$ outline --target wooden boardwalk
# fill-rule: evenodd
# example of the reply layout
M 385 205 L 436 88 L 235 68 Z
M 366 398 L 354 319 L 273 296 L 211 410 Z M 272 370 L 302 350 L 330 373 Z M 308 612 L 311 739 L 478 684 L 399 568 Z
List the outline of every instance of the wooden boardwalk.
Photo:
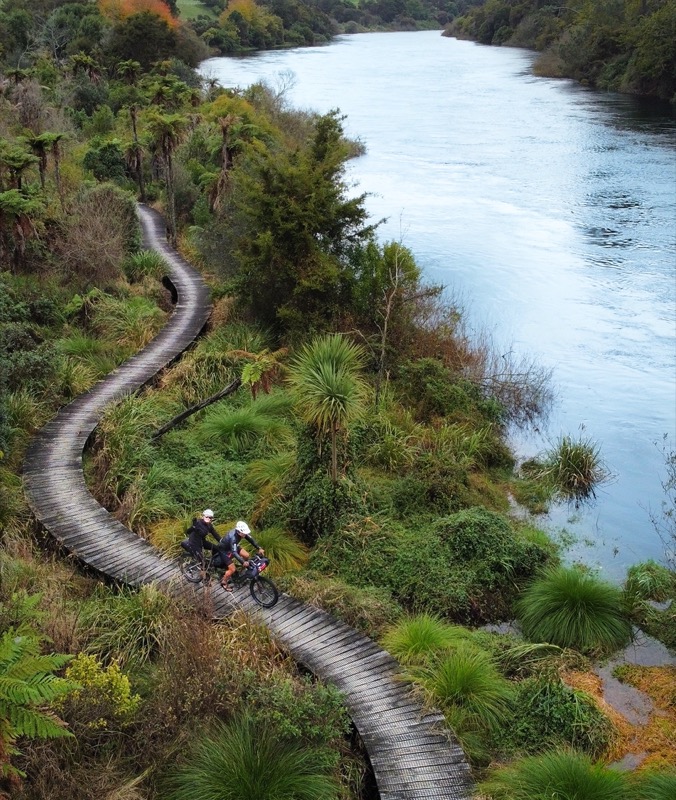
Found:
M 195 597 L 195 589 L 182 578 L 175 562 L 162 557 L 157 550 L 113 518 L 88 492 L 82 469 L 82 453 L 106 406 L 136 391 L 183 352 L 201 332 L 211 310 L 208 290 L 198 273 L 167 245 L 161 217 L 143 206 L 139 211 L 146 247 L 159 250 L 170 266 L 170 277 L 178 298 L 174 313 L 162 332 L 144 349 L 62 410 L 33 439 L 24 462 L 24 481 L 28 501 L 37 519 L 66 549 L 89 566 L 121 582 L 136 586 L 153 581 L 177 596 Z M 375 643 L 329 615 L 284 595 L 272 610 L 259 609 L 243 588 L 229 595 L 215 585 L 203 599 L 215 618 L 223 618 L 238 606 L 259 617 L 294 657 L 323 679 L 336 685 L 344 694 L 347 707 L 367 749 L 382 800 L 469 800 L 472 789 L 470 771 L 459 746 L 443 728 L 440 714 L 426 712 L 401 678 L 397 663 Z

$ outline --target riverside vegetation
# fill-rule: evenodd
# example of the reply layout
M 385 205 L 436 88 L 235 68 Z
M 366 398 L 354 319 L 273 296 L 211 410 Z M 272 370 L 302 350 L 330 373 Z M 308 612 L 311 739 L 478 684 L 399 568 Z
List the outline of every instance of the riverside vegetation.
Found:
M 551 5 L 535 0 L 264 0 L 72 0 L 4 0 L 0 6 L 0 54 L 15 76 L 32 67 L 42 53 L 58 60 L 79 55 L 73 66 L 74 75 L 96 72 L 97 63 L 112 68 L 121 61 L 136 60 L 145 68 L 162 58 L 175 57 L 192 66 L 211 55 L 228 55 L 273 48 L 320 45 L 329 41 L 337 34 L 387 30 L 410 31 L 441 28 L 445 35 L 490 44 L 533 48 L 540 53 L 535 68 L 538 74 L 556 77 L 569 77 L 594 87 L 672 100 L 676 91 L 676 0 L 573 0 L 565 5 Z M 98 91 L 82 80 L 80 102 L 89 103 L 88 113 L 102 102 Z
M 602 89 L 656 97 L 673 103 L 676 99 L 676 2 L 669 0 L 572 0 L 564 5 L 547 4 L 534 0 L 486 0 L 458 13 L 446 27 L 445 35 L 475 40 L 485 44 L 506 45 L 531 48 L 539 52 L 534 68 L 536 74 L 552 77 L 570 77 L 584 84 Z
M 564 440 L 521 474 L 504 442 L 508 427 L 541 422 L 551 398 L 549 374 L 525 358 L 504 363 L 486 337 L 472 336 L 464 327 L 462 310 L 438 287 L 426 284 L 412 254 L 398 242 L 379 243 L 361 197 L 348 194 L 343 167 L 360 148 L 344 138 L 339 112 L 318 116 L 288 108 L 282 94 L 260 84 L 240 93 L 202 84 L 175 50 L 177 40 L 156 36 L 147 44 L 153 63 L 103 50 L 93 54 L 30 47 L 27 67 L 3 66 L 0 100 L 0 611 L 0 766 L 3 792 L 21 800 L 145 799 L 223 795 L 238 778 L 223 786 L 223 749 L 238 748 L 243 770 L 263 753 L 269 769 L 250 791 L 258 798 L 373 798 L 363 752 L 336 691 L 303 674 L 262 628 L 238 614 L 216 626 L 149 586 L 134 591 L 105 583 L 69 561 L 36 531 L 21 490 L 21 463 L 29 437 L 62 405 L 89 387 L 158 333 L 171 306 L 159 257 L 141 249 L 133 202 L 141 197 L 164 212 L 170 237 L 209 280 L 215 304 L 206 334 L 150 387 L 108 409 L 85 457 L 90 490 L 116 517 L 168 554 L 175 553 L 191 515 L 209 504 L 223 529 L 239 516 L 252 520 L 286 590 L 345 619 L 389 648 L 425 697 L 441 708 L 474 765 L 486 797 L 518 796 L 553 775 L 578 774 L 580 785 L 613 784 L 622 798 L 673 794 L 673 751 L 646 742 L 646 767 L 630 780 L 602 766 L 622 754 L 615 725 L 591 694 L 574 687 L 594 659 L 626 642 L 631 618 L 673 645 L 674 611 L 661 603 L 676 595 L 673 571 L 658 563 L 634 566 L 623 589 L 608 586 L 582 566 L 562 567 L 559 549 L 544 533 L 509 516 L 509 494 L 540 507 L 551 497 L 584 498 L 604 469 L 592 445 Z M 100 12 L 91 4 L 54 4 L 53 14 L 95 36 Z M 22 43 L 20 21 L 40 6 L 3 4 L 14 25 L 3 29 L 3 53 L 16 52 Z M 236 382 L 241 388 L 154 438 L 169 419 Z M 477 626 L 516 615 L 531 639 L 485 633 Z M 675 700 L 664 670 L 663 681 L 661 735 L 673 741 Z M 158 31 L 163 15 L 147 9 L 119 23 Z M 666 539 L 673 535 L 673 509 L 660 517 Z M 646 679 L 639 669 L 622 676 L 636 686 Z

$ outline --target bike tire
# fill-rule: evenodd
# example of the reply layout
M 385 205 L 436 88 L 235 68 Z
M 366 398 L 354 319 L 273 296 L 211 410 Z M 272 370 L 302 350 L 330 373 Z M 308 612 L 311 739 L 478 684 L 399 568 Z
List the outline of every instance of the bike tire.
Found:
M 278 602 L 279 594 L 278 589 L 272 581 L 266 578 L 258 577 L 251 580 L 250 585 L 250 593 L 255 602 L 265 608 L 271 608 Z
M 190 583 L 196 584 L 201 582 L 203 578 L 203 568 L 199 563 L 188 561 L 184 561 L 180 568 L 183 575 Z

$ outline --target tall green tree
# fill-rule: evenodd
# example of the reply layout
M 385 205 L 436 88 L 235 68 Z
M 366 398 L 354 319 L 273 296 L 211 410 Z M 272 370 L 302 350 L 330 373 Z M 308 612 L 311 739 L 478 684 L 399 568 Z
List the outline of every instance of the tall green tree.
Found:
M 241 233 L 237 248 L 240 269 L 237 281 L 239 295 L 262 322 L 288 332 L 325 331 L 348 304 L 353 277 L 348 259 L 353 248 L 372 234 L 373 226 L 367 225 L 364 195 L 349 198 L 344 178 L 345 166 L 350 150 L 344 139 L 341 118 L 335 111 L 317 119 L 310 142 L 290 154 L 277 147 L 252 149 L 241 169 L 234 194 L 235 226 Z

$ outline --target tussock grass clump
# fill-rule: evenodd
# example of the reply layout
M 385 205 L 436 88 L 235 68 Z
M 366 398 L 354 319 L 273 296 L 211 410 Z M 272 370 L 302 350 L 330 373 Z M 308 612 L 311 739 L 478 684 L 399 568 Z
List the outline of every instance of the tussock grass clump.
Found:
M 108 409 L 95 433 L 94 445 L 92 449 L 92 471 L 95 484 L 95 490 L 101 500 L 110 507 L 117 508 L 125 492 L 135 482 L 140 467 L 149 467 L 153 460 L 153 450 L 150 441 L 150 433 L 157 428 L 165 411 L 162 405 L 167 402 L 159 394 L 143 398 L 133 397 L 127 398 Z
M 622 594 L 620 589 L 579 568 L 561 566 L 547 571 L 527 589 L 517 603 L 517 617 L 526 636 L 532 641 L 547 642 L 563 647 L 572 647 L 584 653 L 609 653 L 627 644 L 631 637 L 631 626 L 624 606 Z
M 172 557 L 177 557 L 183 552 L 180 546 L 180 542 L 186 537 L 186 532 L 191 523 L 191 519 L 190 515 L 186 515 L 180 519 L 172 518 L 163 519 L 150 525 L 147 535 L 148 540 L 165 555 Z
M 164 259 L 157 251 L 151 250 L 142 250 L 127 256 L 123 264 L 123 269 L 129 281 L 134 282 L 142 281 L 146 277 L 151 277 L 157 279 L 161 279 L 167 272 L 168 267 Z
M 206 443 L 214 441 L 226 446 L 236 453 L 242 453 L 254 446 L 258 440 L 274 441 L 287 427 L 277 419 L 261 415 L 250 406 L 233 409 L 217 408 L 210 412 L 199 426 L 197 434 L 199 441 Z
M 116 594 L 106 590 L 90 606 L 86 615 L 85 624 L 89 630 L 91 639 L 87 648 L 89 652 L 97 654 L 105 663 L 117 662 L 120 666 L 131 665 L 141 665 L 147 662 L 159 648 L 170 627 L 175 611 L 173 601 L 153 585 L 142 585 L 138 591 L 125 589 Z
M 640 773 L 637 777 L 636 784 L 636 793 L 635 800 L 672 800 L 676 795 L 676 770 L 671 770 L 648 772 Z
M 492 800 L 544 800 L 549 797 L 558 800 L 630 800 L 631 794 L 628 778 L 624 773 L 593 764 L 589 757 L 578 753 L 564 751 L 548 753 L 524 759 L 508 767 L 496 770 L 480 787 L 484 795 Z
M 290 533 L 280 527 L 268 527 L 256 533 L 256 540 L 265 550 L 266 554 L 271 560 L 269 572 L 274 576 L 286 574 L 299 570 L 308 561 L 308 548 Z
M 430 693 L 434 701 L 444 710 L 460 709 L 468 715 L 476 727 L 490 731 L 496 731 L 505 720 L 510 710 L 513 697 L 513 691 L 511 685 L 499 672 L 490 655 L 469 644 L 463 644 L 442 660 L 429 666 L 411 670 L 411 675 L 419 680 Z
M 147 344 L 156 336 L 166 319 L 165 313 L 151 301 L 143 297 L 132 297 L 123 301 L 103 294 L 95 305 L 93 324 L 94 330 L 98 332 L 103 336 L 114 340 L 118 345 L 129 348 L 133 351 L 140 349 Z
M 342 620 L 349 625 L 373 637 L 377 637 L 397 620 L 401 614 L 401 609 L 386 589 L 377 587 L 355 587 L 335 578 L 313 575 L 293 576 L 290 580 L 285 579 L 281 583 L 295 598 L 324 610 Z
M 625 584 L 625 591 L 630 598 L 662 602 L 676 594 L 676 575 L 664 566 L 652 560 L 630 566 Z
M 537 477 L 551 487 L 554 494 L 564 500 L 577 503 L 595 497 L 595 489 L 612 477 L 601 457 L 599 446 L 589 438 L 574 439 L 570 436 L 563 436 L 545 455 Z
M 400 621 L 397 625 L 389 629 L 382 638 L 382 644 L 400 663 L 408 665 L 422 665 L 438 654 L 469 640 L 471 634 L 466 630 L 458 626 L 452 626 L 429 614 L 420 615 Z
M 169 800 L 266 800 L 333 800 L 338 798 L 338 785 L 328 771 L 325 755 L 320 749 L 309 747 L 301 741 L 281 738 L 272 725 L 264 725 L 245 716 L 226 725 L 220 724 L 198 737 L 192 749 L 187 763 L 173 770 L 167 778 L 165 797 Z
M 260 518 L 270 506 L 282 498 L 282 493 L 284 484 L 291 471 L 296 464 L 296 453 L 292 451 L 283 451 L 262 459 L 258 459 L 248 463 L 244 479 L 246 485 L 257 492 L 256 512 L 253 517 L 254 521 Z

